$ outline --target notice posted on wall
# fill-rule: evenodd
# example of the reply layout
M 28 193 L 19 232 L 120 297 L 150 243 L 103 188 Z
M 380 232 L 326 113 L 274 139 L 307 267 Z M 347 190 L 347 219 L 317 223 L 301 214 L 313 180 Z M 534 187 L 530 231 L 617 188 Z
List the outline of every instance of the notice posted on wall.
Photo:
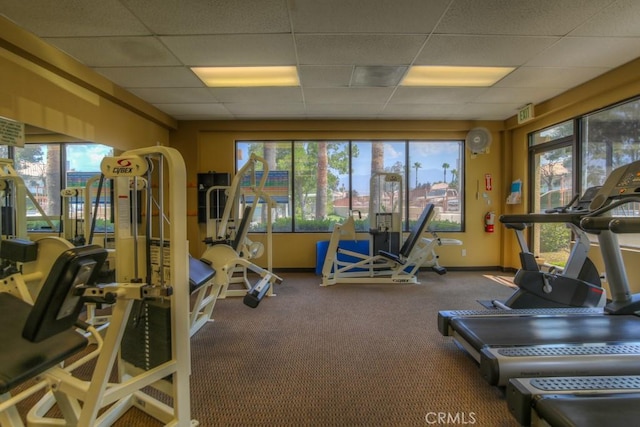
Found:
M 24 146 L 25 140 L 25 127 L 23 123 L 18 122 L 1 117 L 0 118 L 0 145 L 17 146 L 21 147 Z

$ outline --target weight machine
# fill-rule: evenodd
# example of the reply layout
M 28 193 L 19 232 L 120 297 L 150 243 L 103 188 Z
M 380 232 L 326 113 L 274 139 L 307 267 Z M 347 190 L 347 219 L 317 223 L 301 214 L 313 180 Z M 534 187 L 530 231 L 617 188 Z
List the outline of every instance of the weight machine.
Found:
M 353 217 L 349 217 L 343 225 L 335 225 L 331 238 L 322 270 L 323 278 L 321 286 L 334 285 L 338 283 L 419 283 L 416 275 L 419 268 L 424 266 L 429 267 L 440 274 L 445 274 L 447 270 L 439 265 L 435 248 L 444 243 L 435 234 L 433 238 L 426 238 L 421 235 L 426 231 L 434 212 L 434 204 L 428 204 L 412 228 L 399 251 L 395 253 L 381 250 L 375 255 L 367 255 L 339 248 L 340 241 L 346 238 L 355 239 L 355 227 Z M 339 254 L 356 258 L 357 262 L 342 261 L 337 258 Z M 460 244 L 453 241 L 443 244 Z
M 9 159 L 0 159 L 0 224 L 2 224 L 2 233 L 0 252 L 0 292 L 9 292 L 29 303 L 33 303 L 38 294 L 46 276 L 56 258 L 62 253 L 73 246 L 67 240 L 53 236 L 42 237 L 36 242 L 30 240 L 27 234 L 27 199 L 53 230 L 54 225 L 38 203 L 35 197 L 26 186 L 23 179 L 17 173 L 13 167 L 13 161 Z
M 215 239 L 209 236 L 203 241 L 208 245 L 200 259 L 213 267 L 216 272 L 214 282 L 217 286 L 212 295 L 218 292 L 217 298 L 225 298 L 229 296 L 244 296 L 244 303 L 255 308 L 265 295 L 273 296 L 273 284 L 282 282 L 281 278 L 272 272 L 272 210 L 276 205 L 264 190 L 269 170 L 268 165 L 264 159 L 252 153 L 247 163 L 234 176 L 230 187 L 210 187 L 206 195 L 207 236 L 216 235 Z M 249 224 L 260 202 L 267 212 L 267 251 L 267 269 L 263 268 L 251 261 L 262 256 L 264 252 L 264 245 L 258 242 L 253 242 L 248 238 Z M 226 194 L 226 203 L 222 217 L 218 219 L 210 219 L 210 191 L 224 190 Z M 258 281 L 252 285 L 249 279 L 248 272 L 258 274 Z M 211 306 L 206 308 L 210 314 L 215 302 L 215 298 L 210 301 Z M 229 286 L 235 284 L 241 284 L 241 289 L 234 289 Z
M 88 301 L 109 304 L 111 308 L 110 321 L 103 338 L 94 331 L 98 348 L 82 359 L 82 363 L 96 360 L 90 381 L 85 381 L 73 376 L 70 367 L 78 367 L 77 363 L 65 368 L 46 366 L 38 378 L 37 389 L 49 388 L 46 394 L 28 413 L 27 422 L 31 426 L 69 425 L 88 426 L 110 426 L 130 408 L 136 407 L 167 426 L 194 426 L 199 424 L 190 418 L 190 392 L 189 387 L 190 365 L 188 242 L 186 238 L 186 172 L 183 159 L 175 149 L 160 146 L 128 151 L 117 157 L 106 157 L 101 164 L 102 174 L 114 180 L 115 243 L 116 247 L 116 283 L 77 287 L 78 281 L 74 280 L 63 293 L 74 304 Z M 136 193 L 137 181 L 143 177 L 156 181 L 157 197 L 147 196 L 145 234 L 141 234 L 138 222 L 139 201 Z M 62 420 L 47 414 L 56 403 L 62 414 Z M 6 398 L 0 409 L 13 407 L 13 398 Z M 103 263 L 106 256 L 106 249 L 93 246 L 98 251 Z M 167 188 L 169 198 L 165 204 L 164 192 Z M 117 379 L 110 378 L 113 371 L 117 373 Z M 164 177 L 167 169 L 170 180 Z M 79 343 L 80 350 L 87 345 Z M 74 353 L 71 349 L 65 358 Z
M 420 267 L 430 267 L 440 274 L 445 274 L 447 270 L 439 265 L 438 256 L 435 251 L 436 246 L 455 244 L 461 244 L 459 240 L 439 238 L 432 230 L 432 238 L 422 237 L 434 212 L 434 205 L 428 204 L 415 224 L 401 247 L 403 208 L 403 181 L 401 173 L 375 172 L 370 179 L 369 217 L 369 254 L 363 254 L 341 248 L 339 243 L 343 240 L 356 240 L 355 219 L 351 214 L 343 224 L 335 224 L 322 268 L 322 287 L 341 283 L 419 283 L 416 274 Z

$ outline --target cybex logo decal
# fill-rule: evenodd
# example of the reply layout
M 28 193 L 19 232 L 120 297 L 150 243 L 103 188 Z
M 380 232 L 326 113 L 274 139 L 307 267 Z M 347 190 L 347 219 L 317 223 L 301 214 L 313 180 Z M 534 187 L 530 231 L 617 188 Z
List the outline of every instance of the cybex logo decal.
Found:
M 131 168 L 132 163 L 129 159 L 123 158 L 125 159 L 120 159 L 115 162 L 119 165 L 118 166 L 113 168 L 112 172 L 115 174 L 130 174 L 132 171 L 132 166 Z

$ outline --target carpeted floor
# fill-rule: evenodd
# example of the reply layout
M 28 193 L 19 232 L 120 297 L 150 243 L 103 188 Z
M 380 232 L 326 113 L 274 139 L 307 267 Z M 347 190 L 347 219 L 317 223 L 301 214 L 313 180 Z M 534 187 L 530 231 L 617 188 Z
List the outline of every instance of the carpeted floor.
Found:
M 438 309 L 480 309 L 476 300 L 508 297 L 514 290 L 485 277 L 479 272 L 450 272 L 442 277 L 430 272 L 420 272 L 420 285 L 342 285 L 319 287 L 320 277 L 310 273 L 283 273 L 284 282 L 276 288 L 276 296 L 265 299 L 256 310 L 246 307 L 239 298 L 218 300 L 214 313 L 215 321 L 203 327 L 192 339 L 191 414 L 203 426 L 411 426 L 439 425 L 514 426 L 518 424 L 509 416 L 502 390 L 487 384 L 480 376 L 475 362 L 449 339 L 439 334 L 436 324 Z M 157 424 L 143 414 L 131 411 L 116 424 L 131 427 Z

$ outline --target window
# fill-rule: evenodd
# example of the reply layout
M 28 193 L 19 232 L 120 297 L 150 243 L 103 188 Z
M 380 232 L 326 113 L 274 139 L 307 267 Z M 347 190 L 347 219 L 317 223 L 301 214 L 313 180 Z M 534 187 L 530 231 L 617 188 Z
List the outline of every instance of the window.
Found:
M 573 153 L 574 149 L 573 126 L 572 120 L 544 130 L 536 132 L 530 136 L 531 190 L 531 211 L 538 213 L 550 209 L 566 205 L 571 201 L 575 194 L 573 182 Z M 539 223 L 533 225 L 532 242 L 532 252 L 547 264 L 565 266 L 571 247 L 571 230 L 561 223 Z
M 284 182 L 287 187 L 279 186 L 273 226 L 273 231 L 288 232 L 330 232 L 335 223 L 343 222 L 349 215 L 354 215 L 357 231 L 369 231 L 370 209 L 392 209 L 388 205 L 377 208 L 372 201 L 379 197 L 386 199 L 395 197 L 395 202 L 402 200 L 403 224 L 405 230 L 420 216 L 427 203 L 434 203 L 437 213 L 431 225 L 439 231 L 461 231 L 463 213 L 462 172 L 463 141 L 412 141 L 402 140 L 392 141 L 370 140 L 301 140 L 297 141 L 237 141 L 236 146 L 236 170 L 240 170 L 252 154 L 263 157 L 269 167 L 269 177 L 266 187 L 266 194 L 274 194 L 269 189 L 269 182 Z M 398 173 L 402 178 L 402 199 L 387 188 L 380 188 L 371 178 L 377 173 Z M 265 214 L 263 210 L 255 209 L 251 231 L 264 231 Z
M 60 144 L 26 144 L 22 147 L 14 147 L 14 167 L 16 171 L 22 178 L 28 191 L 28 196 L 26 202 L 27 226 L 30 231 L 58 231 L 60 227 L 59 220 L 62 212 L 61 197 L 61 173 L 62 169 Z
M 581 121 L 582 128 L 581 149 L 581 161 L 582 171 L 581 184 L 584 189 L 596 185 L 602 185 L 613 169 L 635 161 L 640 160 L 640 99 L 636 99 L 584 116 Z M 613 216 L 637 216 L 640 211 L 640 203 L 630 203 L 622 206 L 612 212 Z M 640 240 L 637 234 L 620 234 L 619 239 L 621 246 L 640 247 Z
M 88 184 L 90 189 L 88 203 L 81 197 L 72 197 L 62 201 L 68 205 L 67 227 L 72 228 L 65 231 L 67 238 L 83 236 L 87 239 L 86 232 L 92 229 L 94 233 L 106 233 L 113 232 L 114 228 L 110 199 L 111 195 L 111 180 L 100 181 L 100 163 L 104 157 L 113 155 L 113 148 L 99 144 L 77 144 L 65 144 L 66 161 L 65 176 L 65 189 L 76 188 L 83 192 Z M 88 215 L 86 220 L 92 220 L 92 224 L 85 224 L 85 211 Z M 98 191 L 100 195 L 98 200 Z
M 61 195 L 62 188 L 84 188 L 89 178 L 100 174 L 100 163 L 103 157 L 113 154 L 113 149 L 99 144 L 84 143 L 62 144 L 55 143 L 47 144 L 35 144 L 29 143 L 21 147 L 0 147 L 0 157 L 13 159 L 13 167 L 25 184 L 25 205 L 28 231 L 60 232 L 65 226 L 61 222 L 73 230 L 74 235 L 84 233 L 84 196 L 66 198 Z M 100 200 L 102 207 L 98 212 L 95 231 L 114 228 L 110 220 L 109 198 L 109 183 L 105 182 Z M 98 180 L 94 180 L 91 204 L 96 202 Z M 67 211 L 67 218 L 62 217 Z
M 531 182 L 531 202 L 532 212 L 540 212 L 552 207 L 566 205 L 574 194 L 582 194 L 591 187 L 601 185 L 614 169 L 640 159 L 640 97 L 553 126 L 533 133 L 529 135 Z M 535 226 L 532 241 L 533 253 L 553 262 L 563 252 L 569 253 L 563 242 L 569 239 L 569 232 L 560 225 Z M 628 203 L 611 212 L 613 216 L 637 216 L 640 211 L 640 203 Z M 637 234 L 623 234 L 618 237 L 621 246 L 639 248 L 640 240 Z M 596 235 L 589 235 L 592 241 L 597 241 Z

